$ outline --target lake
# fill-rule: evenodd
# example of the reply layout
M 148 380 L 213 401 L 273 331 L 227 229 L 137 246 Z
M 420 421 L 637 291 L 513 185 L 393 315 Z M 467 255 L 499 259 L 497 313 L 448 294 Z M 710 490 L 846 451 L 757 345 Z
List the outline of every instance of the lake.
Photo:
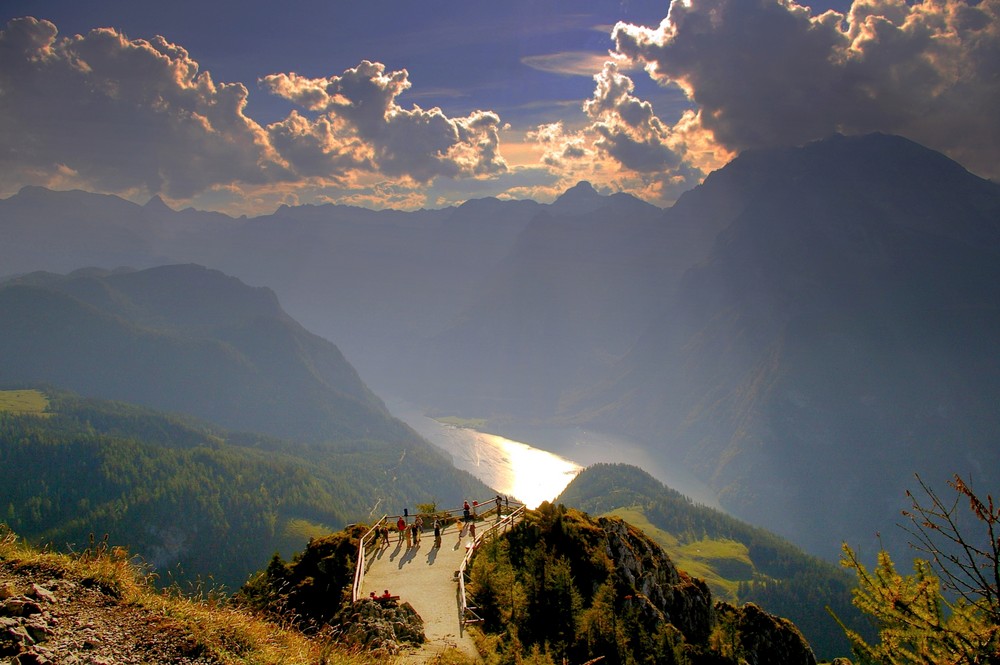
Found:
M 531 508 L 557 497 L 584 467 L 600 462 L 631 464 L 641 468 L 668 486 L 686 495 L 698 503 L 721 509 L 715 496 L 709 487 L 681 469 L 668 467 L 651 456 L 646 448 L 626 438 L 574 427 L 506 427 L 503 436 L 445 424 L 425 416 L 419 409 L 399 400 L 385 400 L 391 413 L 448 454 L 457 468 L 467 471 L 502 494 L 515 497 Z

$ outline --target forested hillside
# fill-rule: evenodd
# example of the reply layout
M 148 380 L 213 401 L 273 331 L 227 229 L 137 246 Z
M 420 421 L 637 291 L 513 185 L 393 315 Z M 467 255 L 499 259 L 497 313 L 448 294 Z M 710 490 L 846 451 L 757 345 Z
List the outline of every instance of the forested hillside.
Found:
M 803 632 L 819 656 L 831 657 L 848 653 L 849 647 L 846 637 L 826 608 L 830 608 L 842 619 L 856 627 L 860 626 L 860 615 L 851 604 L 852 578 L 837 566 L 807 554 L 793 544 L 766 530 L 750 525 L 711 508 L 696 504 L 636 467 L 618 464 L 597 464 L 581 472 L 556 500 L 595 515 L 611 514 L 621 517 L 640 528 L 668 552 L 679 568 L 708 582 L 714 594 L 732 603 L 752 602 L 773 613 L 791 619 Z
M 308 539 L 343 527 L 346 523 L 424 501 L 445 500 L 457 503 L 462 495 L 488 492 L 470 476 L 456 473 L 454 485 L 441 485 L 441 460 L 414 452 L 386 466 L 384 458 L 355 451 L 291 443 L 256 434 L 234 434 L 211 425 L 122 403 L 87 399 L 47 388 L 48 404 L 44 410 L 0 407 L 0 520 L 31 541 L 78 551 L 89 546 L 91 534 L 99 540 L 107 533 L 110 545 L 123 545 L 155 566 L 163 582 L 200 576 L 235 588 L 278 551 L 293 552 Z M 34 392 L 37 401 L 46 402 L 41 392 Z
M 540 663 L 599 661 L 611 665 L 634 663 L 672 663 L 677 665 L 757 663 L 815 664 L 813 652 L 795 626 L 750 604 L 737 608 L 725 602 L 715 602 L 706 584 L 676 568 L 670 556 L 643 534 L 618 518 L 592 518 L 566 506 L 544 503 L 507 534 L 484 546 L 475 556 L 469 587 L 487 637 L 488 650 L 502 654 L 496 662 L 510 662 L 522 653 L 538 654 Z

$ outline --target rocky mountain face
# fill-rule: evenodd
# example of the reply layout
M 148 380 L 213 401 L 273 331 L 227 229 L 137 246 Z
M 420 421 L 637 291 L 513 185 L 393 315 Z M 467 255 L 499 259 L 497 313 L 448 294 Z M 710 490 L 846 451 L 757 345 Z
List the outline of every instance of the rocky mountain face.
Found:
M 940 155 L 897 137 L 836 138 L 800 149 L 743 155 L 691 194 L 707 199 L 718 188 L 734 221 L 718 236 L 706 260 L 685 274 L 675 297 L 616 368 L 616 375 L 579 405 L 594 414 L 591 422 L 636 435 L 710 480 L 727 508 L 830 557 L 843 539 L 865 542 L 894 523 L 916 472 L 939 484 L 952 473 L 966 473 L 988 485 L 997 483 L 1000 382 L 1000 260 L 1000 186 L 977 178 Z
M 675 626 L 689 642 L 698 643 L 707 641 L 715 621 L 712 596 L 703 580 L 693 579 L 677 570 L 670 558 L 661 548 L 623 521 L 598 517 L 597 523 L 605 535 L 605 552 L 615 566 L 615 573 L 626 589 L 636 592 L 627 602 L 637 606 L 638 613 L 651 627 L 663 622 Z
M 557 502 L 594 514 L 620 517 L 641 527 L 647 535 L 668 553 L 677 567 L 704 578 L 715 598 L 737 605 L 755 604 L 766 612 L 790 619 L 803 634 L 818 657 L 830 658 L 851 652 L 841 624 L 830 615 L 832 611 L 844 625 L 868 635 L 868 623 L 853 604 L 851 590 L 856 582 L 840 566 L 807 554 L 799 547 L 769 531 L 751 525 L 712 508 L 695 503 L 638 468 L 621 464 L 595 464 L 582 471 L 557 498 Z
M 726 645 L 720 641 L 719 656 L 740 659 L 739 662 L 812 665 L 817 662 L 813 651 L 796 626 L 789 620 L 775 616 L 750 603 L 737 607 L 724 602 L 713 602 L 710 591 L 704 581 L 687 575 L 677 569 L 667 554 L 654 543 L 621 520 L 600 518 L 596 520 L 606 535 L 606 552 L 615 565 L 614 573 L 632 593 L 625 601 L 624 613 L 635 611 L 647 623 L 650 632 L 665 624 L 673 625 L 691 645 L 708 644 L 712 635 L 721 631 L 730 635 L 733 643 Z

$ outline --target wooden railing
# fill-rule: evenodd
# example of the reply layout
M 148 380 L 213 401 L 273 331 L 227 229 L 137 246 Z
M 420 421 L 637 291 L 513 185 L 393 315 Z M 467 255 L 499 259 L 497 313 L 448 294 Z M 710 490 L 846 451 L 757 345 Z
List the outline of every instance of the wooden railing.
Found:
M 468 606 L 466 594 L 466 571 L 476 550 L 482 543 L 495 537 L 499 534 L 504 533 L 518 521 L 524 514 L 526 507 L 518 502 L 515 509 L 509 514 L 477 534 L 467 552 L 457 572 L 459 588 L 460 618 L 460 625 L 482 622 L 484 620 L 476 614 L 478 607 Z M 489 514 L 489 510 L 484 514 Z

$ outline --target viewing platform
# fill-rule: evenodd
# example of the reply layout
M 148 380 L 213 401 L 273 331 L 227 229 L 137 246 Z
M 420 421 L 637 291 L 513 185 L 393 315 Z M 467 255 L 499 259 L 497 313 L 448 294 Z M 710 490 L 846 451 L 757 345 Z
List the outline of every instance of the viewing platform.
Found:
M 495 501 L 487 501 L 475 506 L 476 518 L 466 523 L 462 509 L 436 513 L 441 525 L 440 547 L 435 546 L 433 523 L 435 516 L 421 515 L 424 522 L 418 541 L 408 547 L 406 534 L 397 530 L 398 516 L 384 516 L 363 536 L 359 549 L 358 564 L 352 595 L 354 601 L 375 595 L 380 597 L 387 591 L 401 602 L 409 603 L 424 621 L 425 644 L 402 653 L 400 663 L 425 663 L 451 646 L 474 659 L 479 657 L 471 637 L 465 629 L 467 624 L 480 621 L 473 607 L 469 606 L 465 595 L 466 569 L 474 552 L 481 544 L 511 528 L 524 515 L 524 506 L 518 502 L 503 503 L 499 515 Z M 408 530 L 412 528 L 416 515 L 403 516 Z M 389 530 L 388 545 L 384 544 L 383 527 Z

